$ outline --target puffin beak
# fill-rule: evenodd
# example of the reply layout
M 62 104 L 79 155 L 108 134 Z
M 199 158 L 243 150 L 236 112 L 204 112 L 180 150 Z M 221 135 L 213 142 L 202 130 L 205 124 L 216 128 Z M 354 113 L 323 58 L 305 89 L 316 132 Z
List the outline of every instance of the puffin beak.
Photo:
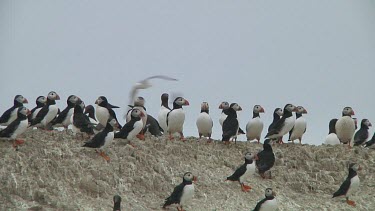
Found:
M 369 127 L 373 126 L 371 125 L 373 124 L 369 123 Z
M 257 154 L 254 156 L 254 160 L 259 160 L 259 158 Z
M 144 117 L 145 116 L 143 112 L 141 112 L 140 115 L 140 117 Z
M 242 111 L 241 105 L 240 107 L 239 105 L 238 111 Z
M 219 109 L 223 109 L 223 107 L 221 103 L 219 106 Z
M 28 100 L 25 98 L 24 97 L 23 103 L 28 103 Z
M 99 104 L 98 99 L 95 101 L 95 104 Z
M 261 113 L 265 113 L 265 111 L 263 107 L 262 107 L 260 111 Z
M 354 109 L 351 114 L 354 115 L 355 115 Z
M 32 114 L 31 113 L 31 112 L 28 108 L 27 110 L 27 116 Z
M 275 198 L 276 195 L 276 192 L 274 191 L 273 190 L 272 194 Z
M 183 105 L 189 105 L 189 104 L 188 100 L 185 100 L 185 104 Z
M 195 176 L 193 176 L 193 181 L 196 182 L 198 181 L 198 178 Z
M 303 113 L 306 114 L 307 114 L 307 110 L 305 108 Z
M 60 100 L 60 97 L 57 93 L 56 96 L 56 100 Z

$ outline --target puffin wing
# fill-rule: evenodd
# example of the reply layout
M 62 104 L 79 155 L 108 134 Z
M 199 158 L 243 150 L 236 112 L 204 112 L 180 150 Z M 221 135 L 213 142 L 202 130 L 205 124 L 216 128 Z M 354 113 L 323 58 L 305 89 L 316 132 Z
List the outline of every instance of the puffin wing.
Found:
M 347 178 L 342 184 L 339 189 L 340 190 L 336 191 L 333 195 L 333 198 L 339 196 L 346 195 L 347 192 L 350 186 L 350 178 Z
M 17 128 L 20 123 L 21 122 L 17 119 L 15 120 L 9 124 L 6 128 L 0 131 L 0 137 L 9 137 L 7 138 L 11 137 L 14 132 Z
M 104 145 L 106 134 L 106 133 L 102 131 L 102 132 L 97 133 L 92 139 L 86 142 L 85 143 L 82 147 L 99 148 Z
M 235 171 L 231 176 L 227 177 L 227 180 L 234 181 L 239 181 L 239 179 L 244 173 L 245 175 L 246 169 L 247 171 L 246 166 L 246 164 L 241 165 L 239 168 L 238 167 Z
M 45 107 L 44 105 L 42 109 L 41 109 L 33 120 L 30 126 L 36 125 L 36 124 L 40 123 L 43 119 L 48 113 L 49 107 L 49 105 L 45 105 Z
M 110 109 L 109 105 L 107 108 L 111 117 L 115 119 L 116 119 L 116 120 L 118 124 L 120 129 L 121 129 L 122 126 L 120 125 L 115 113 L 111 107 Z
M 51 122 L 52 124 L 53 125 L 62 123 L 66 117 L 70 109 L 71 108 L 67 107 L 62 111 L 61 111 L 55 119 Z
M 122 138 L 126 139 L 128 135 L 134 128 L 134 121 L 130 120 L 132 121 L 127 122 L 121 129 L 119 132 L 115 133 L 114 138 Z
M 277 121 L 267 134 L 266 137 L 266 138 L 272 135 L 277 134 L 279 133 L 282 128 L 285 124 L 285 120 L 286 119 L 282 118 L 281 119 Z
M 368 137 L 368 133 L 366 133 L 366 131 L 360 129 L 360 130 L 355 133 L 354 140 L 354 145 L 359 145 L 363 143 Z
M 174 188 L 173 192 L 172 193 L 169 197 L 165 199 L 165 202 L 163 206 L 164 208 L 169 205 L 173 204 L 180 203 L 180 200 L 182 196 L 183 190 L 185 185 L 182 183 L 180 184 Z
M 234 118 L 235 119 L 230 119 L 226 118 L 223 123 L 223 129 L 222 127 L 223 133 L 223 139 L 229 138 L 228 139 L 232 136 L 236 135 L 238 126 L 239 126 L 238 120 Z
M 260 211 L 262 204 L 266 201 L 268 200 L 265 198 L 263 199 L 257 203 L 257 204 L 253 211 Z
M 0 118 L 0 123 L 4 123 L 8 121 L 8 120 L 11 116 L 11 114 L 13 110 L 14 109 L 16 108 L 12 107 L 10 108 L 4 112 Z

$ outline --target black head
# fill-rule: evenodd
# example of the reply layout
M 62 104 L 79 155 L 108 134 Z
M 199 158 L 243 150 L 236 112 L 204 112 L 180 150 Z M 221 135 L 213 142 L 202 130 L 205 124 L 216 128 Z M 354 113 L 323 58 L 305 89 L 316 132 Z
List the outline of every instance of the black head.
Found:
M 46 104 L 47 100 L 46 97 L 42 96 L 38 96 L 40 97 L 37 97 L 36 102 L 37 107 L 42 107 Z
M 88 105 L 87 107 L 86 105 L 84 112 L 85 114 L 89 114 L 90 115 L 95 113 L 95 109 L 94 108 L 92 105 Z
M 161 101 L 164 102 L 164 101 L 168 102 L 169 98 L 169 94 L 165 93 L 164 92 L 161 96 Z
M 193 182 L 197 181 L 197 177 L 195 176 L 190 172 L 186 172 L 183 176 L 183 183 L 187 184 L 191 184 Z
M 99 96 L 95 102 L 95 104 L 100 105 L 98 106 L 106 107 L 108 105 L 108 101 L 106 97 L 104 96 Z
M 30 116 L 31 111 L 30 113 L 30 110 L 25 107 L 22 106 L 18 108 L 17 113 L 17 117 L 22 119 L 26 119 L 29 114 Z
M 271 189 L 273 188 L 266 188 L 265 193 L 265 197 L 268 198 L 272 198 L 276 196 L 276 193 Z
M 54 91 L 52 91 L 48 93 L 47 98 L 47 99 L 52 101 L 59 100 L 60 100 L 60 98 L 58 94 Z
M 223 101 L 219 106 L 219 110 L 220 109 L 224 110 L 229 109 L 230 106 L 228 102 L 227 101 Z
M 21 95 L 16 95 L 14 98 L 14 105 L 17 106 L 21 106 L 25 103 L 26 105 L 28 102 L 28 100 Z
M 75 107 L 73 106 L 79 101 L 79 97 L 78 97 L 75 95 L 70 95 L 67 100 L 67 105 L 71 107 Z
M 188 106 L 189 104 L 189 102 L 185 99 L 182 97 L 178 97 L 174 100 L 173 104 L 173 108 L 181 108 L 183 106 Z
M 342 116 L 350 116 L 355 115 L 354 110 L 350 107 L 345 107 L 342 112 Z
M 331 119 L 329 123 L 329 134 L 332 133 L 336 133 L 336 131 L 335 126 L 338 120 L 339 119 Z
M 241 106 L 240 106 L 236 103 L 232 103 L 231 105 L 230 103 L 230 108 L 231 108 L 236 111 L 241 111 L 242 110 Z
M 297 110 L 297 107 L 292 104 L 286 104 L 284 107 L 284 113 L 287 111 L 291 113 L 294 112 L 298 111 Z
M 121 209 L 121 200 L 122 200 L 120 196 L 119 195 L 115 195 L 113 198 L 114 208 L 113 206 L 113 211 L 120 211 Z
M 278 116 L 281 117 L 283 114 L 283 109 L 281 108 L 277 108 L 275 109 L 273 115 L 274 113 L 274 118 L 276 114 Z
M 271 151 L 272 153 L 273 150 L 270 144 L 265 142 L 263 145 L 263 150 L 266 151 Z
M 367 129 L 372 126 L 371 122 L 367 119 L 362 119 L 361 124 L 361 128 L 367 128 Z

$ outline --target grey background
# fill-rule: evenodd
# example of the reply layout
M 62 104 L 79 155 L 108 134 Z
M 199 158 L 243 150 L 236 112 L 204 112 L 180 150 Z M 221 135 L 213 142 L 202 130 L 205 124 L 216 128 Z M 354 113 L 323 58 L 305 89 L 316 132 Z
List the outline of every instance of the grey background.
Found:
M 136 82 L 151 75 L 162 74 L 177 78 L 178 82 L 153 81 L 154 87 L 139 92 L 147 101 L 148 112 L 156 117 L 159 110 L 161 92 L 180 93 L 191 102 L 186 109 L 185 135 L 197 136 L 195 121 L 200 109 L 200 103 L 205 100 L 210 104 L 212 117 L 214 121 L 214 138 L 221 138 L 221 129 L 218 123 L 219 113 L 218 106 L 221 101 L 238 102 L 243 108 L 239 118 L 243 129 L 251 117 L 254 104 L 261 104 L 267 112 L 262 116 L 266 128 L 270 124 L 274 108 L 283 106 L 287 103 L 304 106 L 310 112 L 306 115 L 308 126 L 304 142 L 320 145 L 328 132 L 329 119 L 340 117 L 343 106 L 352 106 L 358 119 L 368 118 L 375 123 L 374 101 L 375 33 L 375 2 L 342 0 L 320 1 L 212 1 L 191 0 L 187 1 L 146 0 L 132 1 L 78 1 L 74 0 L 60 1 L 20 1 L 2 0 L 0 4 L 0 113 L 9 108 L 15 95 L 21 94 L 28 98 L 30 110 L 34 106 L 36 97 L 54 90 L 63 98 L 58 104 L 62 110 L 70 93 L 78 95 L 88 104 L 93 104 L 98 95 L 105 95 L 111 103 L 123 107 L 116 110 L 119 116 L 125 112 L 130 88 Z

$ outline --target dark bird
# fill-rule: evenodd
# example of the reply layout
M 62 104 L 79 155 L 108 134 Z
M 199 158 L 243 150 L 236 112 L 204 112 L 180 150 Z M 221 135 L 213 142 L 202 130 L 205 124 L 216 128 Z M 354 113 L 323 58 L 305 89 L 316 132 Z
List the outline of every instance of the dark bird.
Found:
M 96 116 L 98 123 L 99 121 L 100 127 L 98 129 L 101 127 L 103 127 L 107 124 L 108 120 L 108 119 L 113 118 L 117 121 L 119 129 L 121 129 L 121 126 L 118 121 L 115 113 L 112 108 L 113 106 L 109 104 L 107 99 L 105 96 L 101 96 L 95 101 L 96 107 Z
M 21 95 L 16 95 L 14 98 L 14 102 L 13 106 L 4 112 L 0 118 L 0 125 L 5 126 L 9 125 L 12 122 L 17 118 L 17 114 L 18 108 L 23 106 L 24 103 L 28 103 L 28 100 Z
M 57 118 L 51 121 L 52 126 L 62 126 L 67 129 L 68 127 L 71 123 L 71 117 L 74 111 L 74 108 L 77 102 L 79 102 L 80 98 L 75 95 L 70 95 L 67 100 L 67 107 L 62 111 L 58 114 Z
M 271 132 L 269 131 L 273 128 L 277 121 L 279 121 L 281 117 L 283 114 L 283 110 L 280 108 L 276 108 L 273 113 L 273 120 L 271 124 L 270 124 L 268 128 L 268 132 Z
M 19 145 L 24 143 L 24 140 L 18 139 L 16 138 L 20 135 L 26 131 L 28 127 L 28 120 L 27 116 L 30 115 L 30 110 L 22 106 L 17 108 L 17 118 L 12 122 L 4 129 L 0 131 L 0 137 L 9 138 L 14 140 L 13 147 L 15 147 L 15 148 Z
M 197 177 L 192 174 L 191 172 L 188 172 L 184 174 L 182 183 L 175 187 L 172 193 L 169 197 L 165 199 L 165 204 L 164 202 L 163 208 L 165 208 L 170 205 L 174 204 L 178 205 L 177 209 L 179 210 L 177 211 L 184 211 L 183 206 L 185 205 L 193 198 L 194 194 L 194 186 L 193 182 L 197 181 Z
M 291 104 L 286 104 L 283 110 L 283 115 L 275 124 L 267 134 L 265 138 L 272 139 L 277 139 L 279 143 L 283 143 L 282 141 L 282 137 L 290 131 L 293 127 L 295 122 L 295 118 L 292 116 L 292 112 L 296 112 L 298 108 Z
M 158 136 L 162 136 L 164 131 L 163 130 L 159 124 L 159 122 L 152 116 L 148 114 L 146 126 L 145 130 L 150 132 L 152 134 L 150 135 Z
M 249 178 L 254 175 L 256 169 L 254 160 L 258 159 L 257 158 L 256 156 L 251 153 L 246 153 L 245 158 L 245 163 L 235 170 L 235 171 L 231 176 L 227 177 L 227 180 L 232 181 L 237 181 L 240 183 L 242 191 L 247 192 L 251 189 L 251 187 L 243 183 Z
M 56 92 L 52 91 L 48 93 L 46 105 L 40 110 L 32 122 L 31 121 L 30 127 L 32 126 L 41 127 L 48 130 L 52 129 L 50 122 L 57 116 L 59 112 L 59 108 L 56 105 L 56 100 L 60 100 L 59 96 Z
M 36 116 L 42 108 L 43 108 L 47 101 L 46 97 L 42 96 L 38 96 L 40 97 L 37 97 L 36 102 L 36 107 L 35 107 L 31 110 L 31 114 L 28 116 L 28 120 L 31 124 L 32 121 Z
M 354 138 L 354 146 L 359 146 L 365 143 L 369 137 L 369 131 L 368 133 L 369 127 L 373 126 L 372 125 L 371 122 L 367 119 L 362 119 L 360 129 L 355 133 Z
M 91 105 L 87 105 L 84 110 L 84 114 L 88 116 L 90 120 L 91 123 L 98 124 L 98 123 L 95 116 L 95 110 L 93 106 Z
M 270 173 L 269 176 L 266 176 L 266 171 L 270 170 L 273 166 L 275 162 L 275 156 L 273 152 L 273 150 L 271 146 L 268 142 L 267 139 L 263 145 L 263 150 L 257 154 L 257 156 L 258 160 L 256 160 L 256 164 L 259 173 L 262 178 L 271 178 Z
M 226 114 L 227 114 L 227 118 L 224 120 L 222 130 L 222 140 L 224 143 L 225 144 L 229 144 L 230 138 L 234 137 L 235 141 L 239 130 L 239 123 L 237 117 L 237 111 L 241 111 L 243 109 L 236 103 L 232 103 L 229 108 L 225 110 Z
M 168 105 L 169 95 L 167 93 L 163 93 L 161 96 L 161 106 L 158 115 L 158 121 L 165 134 L 167 133 L 167 115 L 171 110 Z
M 119 195 L 115 195 L 113 198 L 113 204 L 114 202 L 113 211 L 121 211 L 121 200 L 122 200 L 120 196 Z
M 81 132 L 90 135 L 94 134 L 94 129 L 95 125 L 94 124 L 90 122 L 89 117 L 84 114 L 83 111 L 85 106 L 83 101 L 82 100 L 78 100 L 80 101 L 76 103 L 73 114 L 71 118 L 72 124 L 72 130 L 74 134 L 81 133 Z
M 365 143 L 365 147 L 373 149 L 375 149 L 375 133 L 374 133 L 371 139 L 372 140 L 370 140 Z
M 253 211 L 273 211 L 277 210 L 278 206 L 278 203 L 276 197 L 275 199 L 276 193 L 271 189 L 273 188 L 267 188 L 265 191 L 265 198 L 258 202 L 256 206 Z
M 131 120 L 124 125 L 119 132 L 118 132 L 114 134 L 114 138 L 119 138 L 126 139 L 130 141 L 134 139 L 140 132 L 143 128 L 142 116 L 144 116 L 143 112 L 136 108 L 131 111 Z M 133 147 L 135 147 L 134 145 L 130 143 Z
M 359 189 L 360 184 L 360 180 L 358 176 L 357 171 L 361 170 L 361 168 L 359 164 L 353 163 L 349 165 L 349 173 L 347 177 L 340 187 L 338 191 L 336 191 L 333 195 L 333 199 L 334 197 L 345 196 L 346 198 L 347 205 L 348 204 L 352 206 L 355 206 L 355 202 L 351 200 L 349 200 L 349 196 L 351 195 Z

